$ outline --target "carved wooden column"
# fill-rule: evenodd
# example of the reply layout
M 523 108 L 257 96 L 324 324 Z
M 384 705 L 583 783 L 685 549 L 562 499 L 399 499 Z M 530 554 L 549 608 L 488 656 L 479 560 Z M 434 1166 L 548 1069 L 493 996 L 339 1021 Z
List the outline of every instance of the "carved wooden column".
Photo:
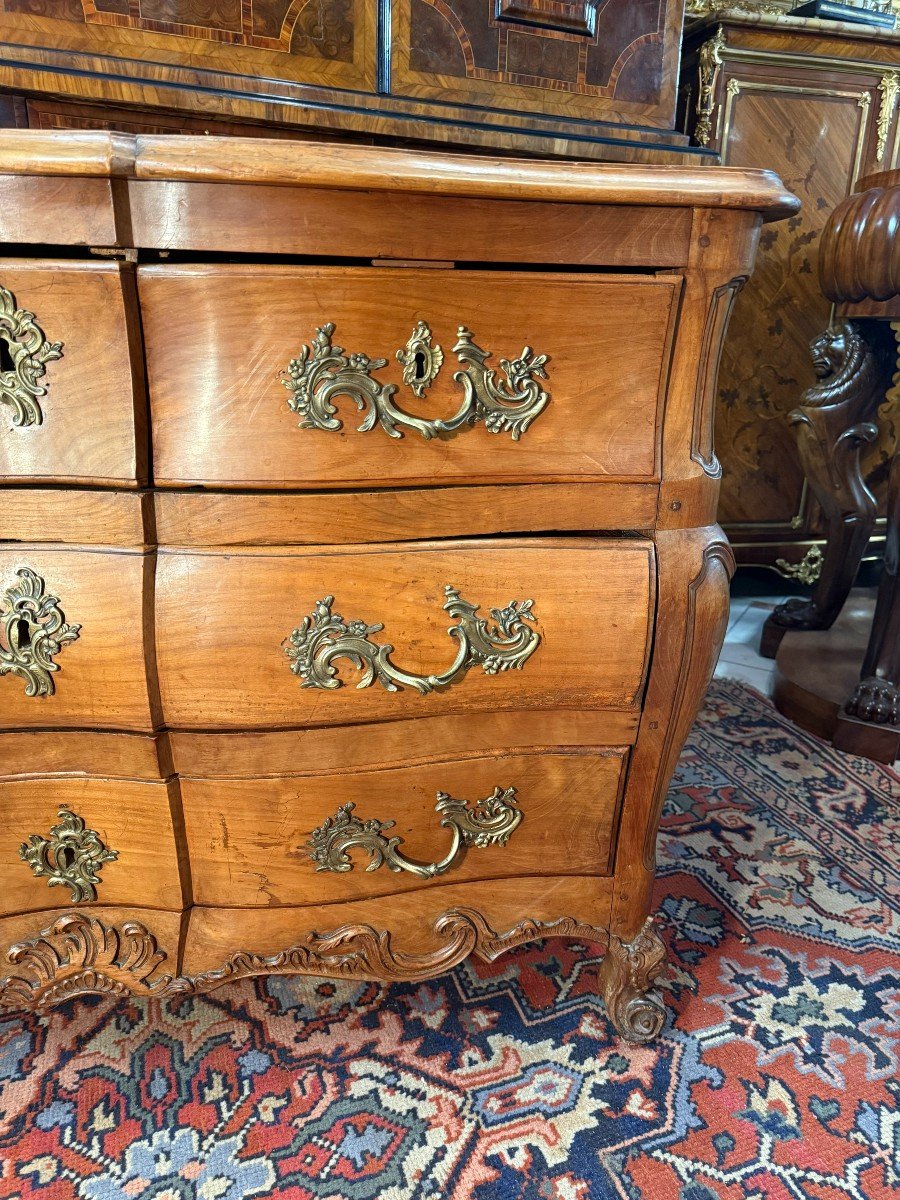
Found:
M 838 321 L 812 347 L 823 382 L 808 391 L 792 418 L 809 483 L 828 517 L 830 536 L 820 583 L 810 602 L 792 601 L 776 610 L 764 630 L 763 651 L 777 652 L 776 704 L 811 729 L 831 734 L 836 746 L 887 762 L 900 756 L 900 455 L 891 467 L 885 566 L 866 646 L 859 617 L 841 613 L 874 520 L 875 505 L 859 469 L 859 447 L 876 435 L 871 420 L 897 366 L 897 345 L 891 323 L 900 320 L 900 171 L 891 171 L 861 180 L 860 190 L 839 204 L 824 230 L 820 256 L 820 280 L 825 296 L 837 304 Z M 828 670 L 836 678 L 849 654 L 861 663 L 858 683 L 836 703 L 828 693 Z M 830 629 L 830 634 L 803 633 Z M 833 721 L 824 714 L 833 707 Z

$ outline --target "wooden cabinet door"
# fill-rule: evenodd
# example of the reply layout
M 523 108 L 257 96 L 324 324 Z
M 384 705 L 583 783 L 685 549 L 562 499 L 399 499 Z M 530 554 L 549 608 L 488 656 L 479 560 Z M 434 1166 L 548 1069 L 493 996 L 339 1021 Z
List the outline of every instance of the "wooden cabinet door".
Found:
M 392 0 L 391 91 L 397 95 L 585 119 L 618 120 L 665 128 L 673 124 L 682 5 L 676 0 L 571 0 Z
M 139 0 L 126 6 L 115 0 L 75 3 L 70 0 L 0 0 L 0 39 L 5 42 L 106 55 L 140 64 L 151 62 L 224 73 L 239 77 L 256 77 L 320 86 L 375 91 L 377 5 L 371 0 L 247 0 Z

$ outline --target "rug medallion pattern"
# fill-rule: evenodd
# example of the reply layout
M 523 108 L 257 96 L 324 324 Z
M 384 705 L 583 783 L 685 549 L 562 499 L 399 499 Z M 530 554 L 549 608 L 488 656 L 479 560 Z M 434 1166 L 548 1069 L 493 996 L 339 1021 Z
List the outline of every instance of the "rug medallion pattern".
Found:
M 717 681 L 689 741 L 669 795 L 659 845 L 658 910 L 672 965 L 665 989 L 671 1018 L 655 1046 L 630 1048 L 613 1034 L 595 990 L 598 957 L 590 946 L 558 940 L 514 950 L 490 965 L 471 961 L 428 983 L 388 986 L 284 977 L 236 983 L 207 996 L 162 1002 L 89 1000 L 66 1004 L 49 1015 L 0 1020 L 0 1199 L 83 1200 L 607 1200 L 888 1200 L 900 1187 L 900 779 L 891 769 L 840 755 L 793 728 L 760 698 L 735 683 Z

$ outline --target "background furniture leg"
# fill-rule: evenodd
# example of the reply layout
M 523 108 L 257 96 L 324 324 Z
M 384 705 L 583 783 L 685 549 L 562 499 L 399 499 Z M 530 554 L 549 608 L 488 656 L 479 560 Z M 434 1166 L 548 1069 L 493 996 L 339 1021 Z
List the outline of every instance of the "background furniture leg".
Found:
M 820 578 L 810 599 L 792 598 L 777 607 L 764 626 L 759 653 L 773 659 L 784 634 L 790 630 L 829 630 L 840 612 L 852 586 L 875 523 L 878 506 L 862 474 L 860 460 L 861 447 L 877 438 L 878 429 L 870 420 L 885 395 L 897 357 L 894 333 L 886 322 L 841 322 L 825 331 L 810 344 L 814 365 L 821 382 L 806 391 L 801 405 L 790 414 L 806 479 L 824 514 L 827 526 L 827 544 Z

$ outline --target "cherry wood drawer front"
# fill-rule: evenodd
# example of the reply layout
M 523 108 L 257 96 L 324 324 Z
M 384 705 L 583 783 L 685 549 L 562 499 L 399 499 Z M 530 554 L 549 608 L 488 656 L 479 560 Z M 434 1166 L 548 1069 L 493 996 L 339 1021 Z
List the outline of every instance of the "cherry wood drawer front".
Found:
M 0 349 L 3 383 L 0 387 L 0 476 L 6 481 L 51 481 L 130 485 L 146 481 L 146 415 L 132 268 L 117 263 L 0 259 Z M 19 397 L 18 405 L 9 395 L 12 389 Z
M 619 749 L 576 753 L 520 752 L 386 770 L 293 778 L 221 780 L 183 779 L 182 790 L 195 900 L 198 904 L 287 905 L 370 897 L 431 886 L 431 881 L 405 869 L 391 870 L 391 861 L 445 866 L 434 878 L 447 882 L 541 875 L 603 875 L 609 872 L 610 846 L 627 751 Z M 476 812 L 479 802 L 495 797 L 494 824 L 500 839 L 492 844 L 455 847 L 451 809 L 435 809 L 442 796 L 448 796 Z M 342 834 L 332 839 L 327 822 L 340 821 L 342 806 L 356 805 L 344 811 L 347 831 L 364 842 L 342 852 Z M 390 857 L 374 870 L 366 869 L 393 837 L 403 839 Z M 395 822 L 374 834 L 360 832 L 359 823 Z M 322 869 L 307 844 L 315 837 Z
M 140 268 L 139 285 L 152 408 L 155 476 L 159 485 L 198 484 L 271 488 L 599 478 L 654 479 L 658 472 L 658 431 L 679 282 L 676 277 L 575 275 L 376 268 L 173 266 Z M 549 403 L 526 401 L 533 419 L 515 440 L 510 429 L 490 433 L 483 419 L 429 439 L 397 417 L 386 421 L 399 436 L 390 436 L 374 415 L 392 406 L 430 421 L 449 420 L 462 408 L 468 387 L 479 397 L 499 387 L 516 395 L 549 393 Z M 417 396 L 397 358 L 424 320 L 433 339 L 410 347 L 418 355 L 417 380 L 437 375 Z M 494 382 L 485 382 L 458 332 L 464 325 L 474 345 L 488 352 Z M 508 382 L 522 356 L 536 369 L 529 381 Z M 357 397 L 372 416 L 373 428 L 361 433 Z M 530 355 L 547 358 L 543 379 Z M 350 359 L 361 354 L 384 365 Z M 317 329 L 334 326 L 315 343 Z M 396 389 L 386 400 L 384 384 Z
M 165 724 L 182 729 L 301 727 L 519 708 L 636 707 L 642 687 L 654 609 L 653 544 L 637 538 L 418 543 L 402 548 L 387 546 L 223 553 L 160 550 L 157 583 L 157 651 Z M 462 661 L 453 681 L 422 693 L 412 678 L 443 677 Z M 337 644 L 368 669 L 368 675 L 343 656 L 327 663 Z M 480 607 L 477 615 L 457 615 L 467 602 Z M 534 606 L 500 612 L 512 602 L 532 601 Z M 487 662 L 474 656 L 488 638 Z M 461 593 L 456 599 L 444 592 L 448 584 Z
M 0 782 L 0 876 L 4 880 L 0 902 L 3 914 L 48 909 L 62 905 L 120 904 L 179 909 L 184 903 L 170 804 L 170 784 L 130 780 L 53 778 Z M 27 862 L 19 852 L 25 845 Z
M 0 550 L 0 728 L 86 728 L 148 730 L 155 728 L 148 673 L 152 671 L 152 639 L 147 637 L 154 557 L 134 551 L 69 549 L 22 544 Z M 55 670 L 45 665 L 47 655 Z

